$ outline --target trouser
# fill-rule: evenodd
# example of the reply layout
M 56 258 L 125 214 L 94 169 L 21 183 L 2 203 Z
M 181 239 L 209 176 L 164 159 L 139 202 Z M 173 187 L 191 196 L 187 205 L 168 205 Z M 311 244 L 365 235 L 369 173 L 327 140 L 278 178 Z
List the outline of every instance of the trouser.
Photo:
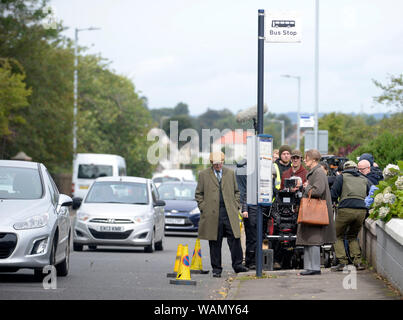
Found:
M 366 209 L 339 208 L 335 223 L 336 229 L 336 235 L 337 239 L 334 245 L 335 253 L 337 258 L 341 264 L 348 264 L 348 257 L 347 257 L 344 245 L 344 239 L 348 240 L 350 256 L 354 264 L 361 263 L 361 253 L 359 245 L 357 238 L 363 224 L 366 214 Z
M 257 219 L 257 208 L 248 206 L 248 218 L 244 218 L 245 233 L 246 239 L 245 261 L 245 265 L 248 267 L 255 264 L 256 240 L 257 242 L 257 227 L 256 223 Z
M 233 233 L 227 213 L 225 207 L 220 207 L 219 220 L 217 239 L 216 241 L 211 240 L 209 241 L 211 265 L 214 273 L 222 273 L 222 253 L 221 253 L 223 237 L 227 237 L 227 242 L 230 249 L 233 269 L 235 270 L 242 266 L 243 255 L 240 238 L 235 238 Z
M 307 270 L 311 270 L 320 271 L 320 246 L 304 246 L 304 269 Z

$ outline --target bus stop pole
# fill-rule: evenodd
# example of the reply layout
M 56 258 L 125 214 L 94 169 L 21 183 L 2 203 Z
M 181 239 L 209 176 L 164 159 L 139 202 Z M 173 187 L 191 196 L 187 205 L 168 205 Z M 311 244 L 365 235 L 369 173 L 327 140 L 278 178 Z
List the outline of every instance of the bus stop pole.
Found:
M 263 113 L 264 81 L 264 10 L 259 8 L 258 13 L 258 72 L 257 113 L 257 134 L 263 134 Z M 256 276 L 261 278 L 262 274 L 262 247 L 263 223 L 262 210 L 260 205 L 258 203 L 257 217 L 257 221 L 256 262 Z

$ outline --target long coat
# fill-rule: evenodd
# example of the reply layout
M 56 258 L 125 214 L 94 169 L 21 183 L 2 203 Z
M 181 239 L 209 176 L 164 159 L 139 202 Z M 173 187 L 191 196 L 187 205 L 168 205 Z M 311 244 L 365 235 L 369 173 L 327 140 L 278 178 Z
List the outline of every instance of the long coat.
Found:
M 217 240 L 218 227 L 219 221 L 219 184 L 212 168 L 208 168 L 200 172 L 195 194 L 196 200 L 201 213 L 200 218 L 198 232 L 200 239 L 209 240 Z M 235 238 L 240 238 L 240 227 L 238 214 L 240 207 L 240 194 L 236 180 L 234 171 L 224 167 L 222 169 L 222 178 L 221 182 L 223 198 L 233 233 Z
M 334 218 L 331 199 L 331 194 L 329 188 L 327 176 L 321 166 L 317 165 L 309 171 L 307 177 L 308 181 L 308 185 L 305 189 L 303 197 L 308 197 L 309 190 L 312 190 L 311 198 L 319 198 L 326 201 L 328 210 L 329 222 L 329 226 L 316 226 L 304 224 L 299 224 L 297 230 L 297 237 L 296 244 L 304 246 L 313 245 L 333 244 L 336 240 L 336 236 Z

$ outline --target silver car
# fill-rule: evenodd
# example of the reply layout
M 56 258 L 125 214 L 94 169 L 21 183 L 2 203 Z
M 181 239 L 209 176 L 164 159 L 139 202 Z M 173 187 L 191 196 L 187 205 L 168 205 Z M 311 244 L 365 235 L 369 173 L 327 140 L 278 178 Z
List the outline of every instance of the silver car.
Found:
M 72 205 L 72 200 L 68 195 L 60 194 L 53 180 L 45 166 L 39 163 L 22 161 L 0 160 L 0 271 L 13 272 L 23 268 L 34 269 L 36 276 L 43 277 L 43 268 L 50 265 L 55 266 L 58 276 L 66 276 L 69 270 L 70 236 L 71 227 L 68 206 Z
M 159 200 L 158 192 L 150 179 L 134 177 L 100 177 L 94 183 L 81 204 L 79 198 L 73 198 L 73 209 L 78 208 L 74 230 L 74 251 L 82 251 L 85 244 L 91 249 L 96 249 L 98 245 L 117 246 L 137 246 L 144 247 L 144 252 L 152 252 L 156 250 L 163 250 L 164 230 L 165 225 L 164 216 L 165 201 Z

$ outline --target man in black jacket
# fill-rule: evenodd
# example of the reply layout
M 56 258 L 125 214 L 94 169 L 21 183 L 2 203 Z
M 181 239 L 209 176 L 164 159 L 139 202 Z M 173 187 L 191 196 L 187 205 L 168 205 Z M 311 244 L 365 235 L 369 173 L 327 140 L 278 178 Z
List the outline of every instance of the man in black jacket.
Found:
M 250 269 L 255 269 L 255 251 L 256 247 L 257 235 L 257 229 L 256 225 L 257 219 L 257 206 L 252 205 L 248 206 L 247 203 L 247 159 L 242 160 L 237 162 L 237 168 L 235 172 L 236 176 L 236 179 L 240 193 L 240 198 L 241 210 L 244 221 L 246 242 L 245 259 L 245 266 Z
M 338 211 L 335 222 L 336 226 L 336 235 L 337 239 L 334 245 L 335 253 L 339 263 L 336 267 L 332 267 L 332 271 L 343 271 L 344 267 L 348 264 L 348 259 L 345 251 L 344 240 L 345 234 L 349 244 L 350 256 L 358 271 L 364 269 L 361 260 L 361 253 L 357 238 L 359 232 L 363 224 L 367 211 L 365 204 L 365 197 L 368 195 L 371 184 L 368 179 L 357 170 L 357 165 L 352 161 L 347 161 L 344 165 L 344 170 L 341 175 L 337 176 L 331 190 L 332 202 L 338 202 Z
M 371 182 L 372 184 L 377 185 L 379 184 L 379 181 L 383 180 L 383 176 L 382 172 L 380 168 L 374 165 L 375 163 L 372 154 L 366 153 L 365 153 L 360 156 L 358 168 L 360 169 L 360 162 L 363 160 L 367 160 L 369 163 L 369 170 L 365 172 L 361 171 Z

